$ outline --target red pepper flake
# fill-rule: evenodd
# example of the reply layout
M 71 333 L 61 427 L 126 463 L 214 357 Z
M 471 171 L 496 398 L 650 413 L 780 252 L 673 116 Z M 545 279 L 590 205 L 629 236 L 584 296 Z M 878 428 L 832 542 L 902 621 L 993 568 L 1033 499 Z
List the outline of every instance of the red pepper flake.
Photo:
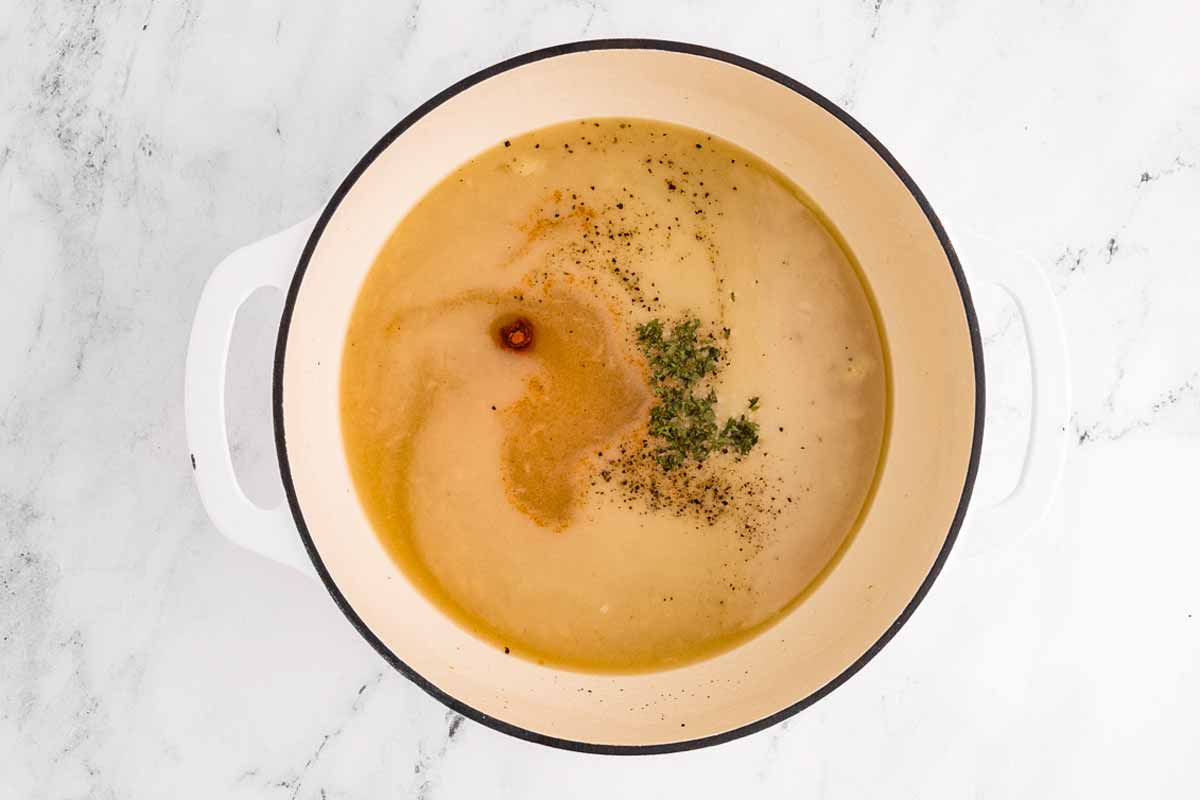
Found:
M 514 350 L 524 350 L 533 344 L 533 327 L 529 320 L 522 317 L 500 328 L 500 343 L 503 348 Z

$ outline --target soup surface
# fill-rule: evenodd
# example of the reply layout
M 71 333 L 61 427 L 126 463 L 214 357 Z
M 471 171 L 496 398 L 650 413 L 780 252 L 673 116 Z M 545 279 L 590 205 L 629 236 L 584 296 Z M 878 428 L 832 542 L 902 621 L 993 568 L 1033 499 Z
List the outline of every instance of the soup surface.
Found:
M 341 377 L 341 419 L 347 457 L 362 505 L 383 544 L 403 573 L 449 617 L 506 652 L 561 667 L 592 671 L 642 671 L 678 666 L 719 652 L 762 630 L 797 600 L 837 553 L 867 503 L 886 435 L 887 383 L 882 342 L 868 294 L 842 248 L 788 180 L 733 144 L 687 128 L 643 120 L 596 119 L 560 124 L 501 142 L 446 177 L 401 221 L 378 256 L 359 294 L 345 345 Z

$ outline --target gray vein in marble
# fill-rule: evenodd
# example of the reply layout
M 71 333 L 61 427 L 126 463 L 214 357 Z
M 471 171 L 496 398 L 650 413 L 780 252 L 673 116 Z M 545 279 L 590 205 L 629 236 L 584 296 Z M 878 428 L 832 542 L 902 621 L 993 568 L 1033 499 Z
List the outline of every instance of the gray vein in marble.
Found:
M 1087 273 L 1089 265 L 1091 249 L 1086 246 L 1075 247 L 1067 246 L 1052 260 L 1052 267 L 1049 271 L 1052 277 L 1056 278 L 1055 287 L 1057 292 L 1062 293 L 1070 287 L 1072 280 L 1076 277 Z M 1095 249 L 1102 253 L 1106 252 L 1111 241 L 1116 246 L 1116 237 L 1112 236 L 1100 246 Z M 1111 263 L 1111 253 L 1104 256 L 1105 263 Z
M 1010 303 L 1005 306 L 1003 311 L 993 320 L 987 330 L 981 335 L 981 340 L 985 347 L 995 345 L 1007 339 L 1014 334 L 1014 328 L 1021 319 L 1016 306 Z
M 440 739 L 436 747 L 431 751 L 426 750 L 424 743 L 418 744 L 418 754 L 413 770 L 419 781 L 415 797 L 419 800 L 429 800 L 436 786 L 433 770 L 443 762 L 464 721 L 464 717 L 448 709 L 445 714 L 446 732 L 444 738 Z
M 1176 156 L 1170 166 L 1155 172 L 1146 171 L 1142 172 L 1136 184 L 1137 188 L 1141 188 L 1145 185 L 1186 170 L 1195 169 L 1196 163 L 1186 159 L 1181 156 Z
M 1200 414 L 1200 370 L 1193 373 L 1180 383 L 1168 388 L 1143 409 L 1136 414 L 1131 422 L 1119 427 L 1113 427 L 1099 421 L 1085 426 L 1077 419 L 1072 420 L 1078 445 L 1101 441 L 1117 441 L 1136 431 L 1149 428 L 1161 414 L 1179 405 L 1185 405 L 1189 401 L 1195 401 L 1195 411 Z
M 0 529 L 6 534 L 0 541 L 0 631 L 0 663 L 5 676 L 20 676 L 19 689 L 10 699 L 11 706 L 0 705 L 0 717 L 13 718 L 21 728 L 27 723 L 35 710 L 34 678 L 40 669 L 39 653 L 44 635 L 40 622 L 46 618 L 53 586 L 52 568 L 31 545 L 31 530 L 45 518 L 40 506 L 30 497 L 17 497 L 0 488 Z
M 182 13 L 178 24 L 173 32 L 173 39 L 188 34 L 195 25 L 199 17 L 199 13 L 194 6 L 192 0 L 185 0 L 182 4 Z
M 405 28 L 409 38 L 418 32 L 418 27 L 422 5 L 422 0 L 412 0 L 412 6 L 408 14 L 405 19 Z
M 875 39 L 879 31 L 881 23 L 881 10 L 885 0 L 865 0 L 872 5 L 872 25 L 869 37 Z
M 1125 191 L 1128 199 L 1123 216 L 1127 220 L 1106 236 L 1100 246 L 1094 248 L 1105 265 L 1112 264 L 1122 247 L 1122 238 L 1128 228 L 1129 222 L 1138 212 L 1144 200 L 1144 195 L 1140 192 L 1146 186 L 1169 176 L 1193 169 L 1197 164 L 1181 156 L 1176 156 L 1170 166 L 1155 172 L 1143 171 L 1132 187 L 1133 192 Z M 1060 291 L 1064 291 L 1070 286 L 1072 277 L 1087 271 L 1087 258 L 1092 249 L 1088 247 L 1072 247 L 1068 246 L 1054 258 L 1052 272 L 1058 279 L 1056 288 Z
M 592 0 L 590 4 L 589 12 L 580 35 L 585 36 L 591 28 L 596 12 L 596 8 L 597 4 L 596 0 Z
M 781 745 L 786 736 L 791 720 L 784 720 L 767 734 L 767 742 L 758 771 L 760 778 L 765 776 L 768 770 L 777 759 L 781 749 Z
M 328 745 L 339 738 L 350 723 L 354 721 L 365 704 L 384 679 L 384 672 L 379 672 L 371 679 L 360 686 L 342 720 L 331 730 L 323 733 L 309 756 L 293 775 L 282 779 L 276 779 L 269 785 L 290 790 L 289 800 L 295 800 L 303 788 L 307 777 L 312 769 L 320 760 Z M 258 775 L 256 771 L 248 770 L 240 775 L 238 780 Z
M 1119 249 L 1119 247 L 1116 236 L 1111 236 L 1106 243 L 1104 248 L 1105 254 L 1104 259 L 1106 263 L 1111 263 Z
M 855 107 L 865 67 L 864 63 L 877 39 L 882 26 L 884 0 L 862 0 L 868 11 L 868 25 L 865 38 L 861 39 L 855 53 L 850 58 L 846 65 L 847 83 L 837 98 L 838 105 L 851 112 Z
M 1108 416 L 1114 416 L 1117 412 L 1116 402 L 1127 374 L 1127 364 L 1134 346 L 1138 341 L 1147 323 L 1151 310 L 1151 303 L 1148 288 L 1144 284 L 1139 287 L 1137 297 L 1136 312 L 1114 360 L 1114 376 L 1103 399 L 1103 411 Z M 1073 416 L 1072 423 L 1076 431 L 1077 444 L 1081 445 L 1094 440 L 1097 432 L 1107 427 L 1104 418 L 1086 425 L 1080 422 L 1078 412 Z M 1122 436 L 1133 428 L 1122 427 Z

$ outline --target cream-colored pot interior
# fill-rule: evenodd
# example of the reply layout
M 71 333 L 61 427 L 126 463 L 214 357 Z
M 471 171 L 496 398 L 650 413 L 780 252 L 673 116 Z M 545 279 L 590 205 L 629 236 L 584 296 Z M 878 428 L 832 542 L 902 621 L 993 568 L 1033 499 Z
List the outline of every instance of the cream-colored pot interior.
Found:
M 498 72 L 448 97 L 419 117 L 351 178 L 315 233 L 306 267 L 298 273 L 279 377 L 285 472 L 295 513 L 333 592 L 374 645 L 462 711 L 519 735 L 569 746 L 660 747 L 748 730 L 818 694 L 879 644 L 915 599 L 952 534 L 971 468 L 976 438 L 976 361 L 964 298 L 947 252 L 918 201 L 880 154 L 844 122 L 794 89 L 740 65 L 690 52 L 621 47 L 568 51 Z M 730 140 L 772 163 L 809 194 L 843 235 L 878 301 L 890 353 L 893 396 L 892 425 L 876 494 L 860 530 L 818 587 L 775 627 L 729 653 L 685 668 L 635 676 L 586 675 L 539 667 L 480 642 L 445 618 L 408 583 L 381 547 L 359 505 L 344 456 L 338 418 L 338 383 L 343 340 L 357 292 L 380 246 L 409 208 L 458 164 L 507 137 L 561 121 L 598 116 L 645 117 L 691 126 Z

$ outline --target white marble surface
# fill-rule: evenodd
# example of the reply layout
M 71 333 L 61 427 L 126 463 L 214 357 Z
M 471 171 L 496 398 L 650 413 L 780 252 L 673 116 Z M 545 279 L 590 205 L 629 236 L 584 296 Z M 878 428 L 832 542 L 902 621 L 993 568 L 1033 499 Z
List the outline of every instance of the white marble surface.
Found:
M 1200 699 L 1200 527 L 1193 512 L 1200 466 L 1200 144 L 1200 13 L 1194 3 L 1057 2 L 989 4 L 948 0 L 803 3 L 704 2 L 256 3 L 8 0 L 0 5 L 0 798 L 685 797 L 1194 797 Z M 183 356 L 191 317 L 203 279 L 226 251 L 288 225 L 317 207 L 364 150 L 403 114 L 454 80 L 505 57 L 559 40 L 639 34 L 695 41 L 739 52 L 790 73 L 847 108 L 884 141 L 925 190 L 950 232 L 978 230 L 1035 259 L 1051 277 L 1068 324 L 1076 409 L 1063 489 L 1044 525 L 1003 535 L 966 529 L 939 582 L 904 631 L 850 683 L 782 726 L 718 748 L 670 756 L 616 759 L 542 749 L 460 719 L 389 670 L 314 584 L 226 543 L 207 522 L 191 480 L 181 418 Z M 1015 316 L 1000 294 L 980 292 L 993 394 L 982 495 L 995 494 L 1012 470 L 1027 415 L 1029 379 Z M 280 301 L 267 295 L 247 309 L 230 382 L 238 458 L 257 497 L 278 496 L 266 423 L 270 326 Z

